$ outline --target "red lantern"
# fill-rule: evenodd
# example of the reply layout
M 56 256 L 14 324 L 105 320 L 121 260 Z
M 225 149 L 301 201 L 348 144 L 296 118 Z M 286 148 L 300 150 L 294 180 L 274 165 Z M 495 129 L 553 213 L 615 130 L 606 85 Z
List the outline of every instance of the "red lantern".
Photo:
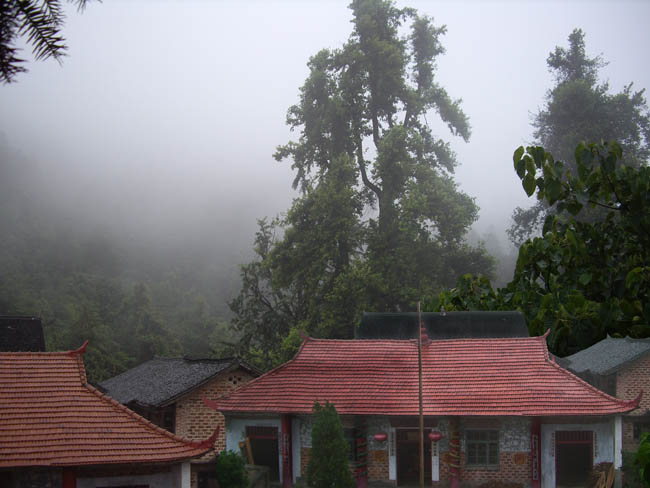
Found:
M 431 431 L 428 435 L 429 439 L 434 442 L 437 442 L 441 440 L 443 436 L 441 432 L 439 431 Z
M 378 442 L 382 442 L 386 441 L 387 437 L 387 434 L 385 433 L 378 433 L 374 435 L 374 440 Z

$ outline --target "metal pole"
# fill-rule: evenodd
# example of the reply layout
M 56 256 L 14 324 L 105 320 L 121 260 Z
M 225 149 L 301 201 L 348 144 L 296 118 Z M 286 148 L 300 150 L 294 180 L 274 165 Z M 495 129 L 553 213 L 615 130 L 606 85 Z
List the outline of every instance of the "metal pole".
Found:
M 423 399 L 422 376 L 422 328 L 421 309 L 420 302 L 418 302 L 418 371 L 419 393 L 419 446 L 420 468 L 419 470 L 420 488 L 424 488 L 424 435 L 423 412 Z

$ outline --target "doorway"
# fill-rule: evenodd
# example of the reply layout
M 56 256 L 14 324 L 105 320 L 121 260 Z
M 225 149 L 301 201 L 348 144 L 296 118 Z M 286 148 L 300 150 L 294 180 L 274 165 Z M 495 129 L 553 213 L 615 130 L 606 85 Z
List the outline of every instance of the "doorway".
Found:
M 558 488 L 573 487 L 583 487 L 593 466 L 593 431 L 556 431 L 555 436 L 556 480 L 556 485 Z
M 419 483 L 419 429 L 396 429 L 396 448 L 397 480 L 398 486 L 410 485 Z M 424 478 L 427 485 L 431 484 L 431 443 L 425 436 L 424 447 Z
M 269 469 L 269 477 L 270 481 L 279 481 L 279 465 L 280 459 L 279 452 L 278 431 L 278 427 L 254 426 L 246 426 L 246 435 L 250 441 L 253 458 L 255 465 L 262 466 L 267 466 Z

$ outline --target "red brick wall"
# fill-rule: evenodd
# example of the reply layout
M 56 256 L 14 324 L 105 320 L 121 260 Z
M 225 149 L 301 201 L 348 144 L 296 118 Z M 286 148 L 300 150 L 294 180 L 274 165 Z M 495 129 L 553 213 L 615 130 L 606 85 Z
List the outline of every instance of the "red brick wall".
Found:
M 625 417 L 623 421 L 623 451 L 635 451 L 638 447 L 638 441 L 633 440 L 633 427 L 634 417 L 642 414 L 650 409 L 650 354 L 645 356 L 633 362 L 618 372 L 616 382 L 616 396 L 621 399 L 628 400 L 634 400 L 642 389 L 644 393 L 640 403 L 640 408 L 632 412 Z

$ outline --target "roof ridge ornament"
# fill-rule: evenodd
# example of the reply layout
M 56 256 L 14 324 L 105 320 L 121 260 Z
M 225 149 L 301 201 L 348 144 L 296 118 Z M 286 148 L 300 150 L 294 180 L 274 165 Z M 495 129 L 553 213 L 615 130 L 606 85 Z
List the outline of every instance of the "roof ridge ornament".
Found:
M 69 352 L 70 355 L 84 354 L 86 351 L 89 342 L 87 339 L 78 349 L 70 351 Z

